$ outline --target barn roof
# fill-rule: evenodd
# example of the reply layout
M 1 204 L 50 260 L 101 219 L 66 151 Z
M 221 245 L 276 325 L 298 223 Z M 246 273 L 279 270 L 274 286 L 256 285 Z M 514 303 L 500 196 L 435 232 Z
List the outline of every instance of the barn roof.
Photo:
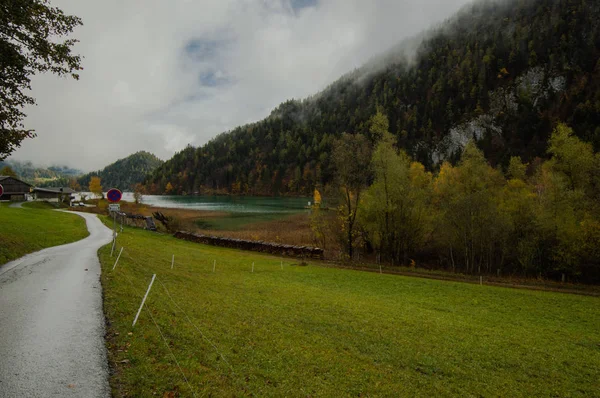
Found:
M 31 187 L 32 185 L 26 182 L 14 177 L 10 176 L 0 176 L 0 183 L 5 180 L 10 179 L 14 180 L 23 184 L 25 184 Z
M 32 190 L 35 192 L 55 193 L 60 194 L 60 193 L 65 194 L 69 194 L 74 193 L 77 192 L 70 188 L 66 187 L 62 187 L 54 188 L 56 187 L 44 188 L 37 188 L 37 187 Z

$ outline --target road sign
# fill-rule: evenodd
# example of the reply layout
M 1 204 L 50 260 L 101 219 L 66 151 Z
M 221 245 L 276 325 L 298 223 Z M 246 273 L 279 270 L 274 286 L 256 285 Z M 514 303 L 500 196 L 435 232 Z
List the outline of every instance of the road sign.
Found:
M 118 204 L 109 204 L 109 211 L 112 212 L 119 212 L 120 210 L 120 205 Z
M 122 197 L 122 193 L 120 190 L 113 188 L 107 192 L 107 198 L 109 202 L 116 203 L 120 201 Z
M 4 191 L 4 189 L 2 185 L 0 183 L 0 196 L 2 196 Z

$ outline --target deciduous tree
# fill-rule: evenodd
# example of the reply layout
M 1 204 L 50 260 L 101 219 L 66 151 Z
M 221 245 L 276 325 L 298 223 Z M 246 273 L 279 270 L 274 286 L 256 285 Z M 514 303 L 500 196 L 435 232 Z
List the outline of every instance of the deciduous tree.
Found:
M 133 194 L 135 203 L 139 205 L 142 201 L 143 195 L 145 192 L 144 186 L 141 184 L 139 183 L 134 186 L 134 192 Z
M 76 79 L 80 78 L 77 72 L 80 68 L 81 57 L 72 53 L 72 47 L 77 41 L 73 39 L 64 39 L 82 22 L 78 17 L 65 15 L 60 9 L 51 6 L 48 0 L 12 0 L 3 2 L 0 6 L 0 160 L 4 159 L 20 146 L 23 139 L 35 136 L 33 130 L 26 129 L 23 123 L 25 117 L 24 108 L 35 104 L 35 100 L 30 94 L 32 75 L 49 72 L 60 76 L 69 75 Z
M 0 175 L 3 176 L 9 176 L 17 178 L 17 175 L 15 171 L 9 166 L 6 166 L 1 169 L 0 170 Z
M 335 171 L 336 179 L 336 183 L 340 191 L 340 195 L 342 204 L 338 208 L 338 214 L 341 222 L 342 230 L 342 235 L 341 239 L 344 246 L 349 257 L 352 258 L 356 236 L 355 225 L 359 203 L 361 199 L 362 192 L 367 186 L 370 176 L 370 168 L 371 148 L 367 139 L 361 134 L 352 134 L 344 133 L 340 139 L 335 141 L 332 155 Z
M 93 176 L 95 177 L 91 177 L 90 182 L 88 188 L 91 192 L 97 196 L 101 197 L 103 196 L 103 192 L 100 177 Z
M 372 244 L 382 253 L 396 260 L 397 265 L 401 262 L 407 263 L 410 254 L 420 248 L 430 224 L 428 218 L 430 211 L 428 207 L 431 183 L 431 174 L 426 172 L 422 164 L 412 161 L 405 152 L 396 150 L 396 140 L 390 133 L 384 130 L 380 130 L 378 135 L 380 139 L 373 153 L 372 162 L 374 181 L 367 191 L 360 206 L 361 210 L 360 221 L 367 232 Z M 380 115 L 375 118 L 381 128 L 385 128 L 384 116 Z

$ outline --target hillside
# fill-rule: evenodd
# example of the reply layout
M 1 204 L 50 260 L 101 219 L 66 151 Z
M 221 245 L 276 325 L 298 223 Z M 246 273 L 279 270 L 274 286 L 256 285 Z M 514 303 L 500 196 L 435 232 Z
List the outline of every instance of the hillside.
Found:
M 164 162 L 152 154 L 144 151 L 140 151 L 117 161 L 107 166 L 101 170 L 84 175 L 78 179 L 78 182 L 85 190 L 89 185 L 91 177 L 96 176 L 100 177 L 103 189 L 117 188 L 121 190 L 132 190 L 135 185 L 143 181 L 146 176 L 153 171 Z
M 344 132 L 369 134 L 367 121 L 379 108 L 389 116 L 391 132 L 397 137 L 400 146 L 430 169 L 435 169 L 445 160 L 455 161 L 465 144 L 473 137 L 493 165 L 506 166 L 511 156 L 520 155 L 526 162 L 546 155 L 547 141 L 550 133 L 559 121 L 569 124 L 578 136 L 600 149 L 600 22 L 600 4 L 593 0 L 510 0 L 505 2 L 479 1 L 467 7 L 443 25 L 397 47 L 361 68 L 343 77 L 319 94 L 301 101 L 291 100 L 282 104 L 262 121 L 221 134 L 200 148 L 188 147 L 158 168 L 145 182 L 150 192 L 164 193 L 169 183 L 170 193 L 185 193 L 211 190 L 257 194 L 307 194 L 317 185 L 328 185 L 332 179 L 330 153 L 333 140 Z
M 65 166 L 58 165 L 47 167 L 43 167 L 36 165 L 29 161 L 5 160 L 7 161 L 0 162 L 0 169 L 6 166 L 12 168 L 19 177 L 24 180 L 35 185 L 51 184 L 60 181 L 67 181 L 71 178 L 84 174 L 81 170 L 75 169 Z

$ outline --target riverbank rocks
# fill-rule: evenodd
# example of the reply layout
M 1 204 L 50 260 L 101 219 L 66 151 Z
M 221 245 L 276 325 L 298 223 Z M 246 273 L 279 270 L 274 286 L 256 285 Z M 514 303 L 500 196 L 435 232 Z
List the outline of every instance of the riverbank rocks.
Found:
M 260 252 L 265 253 L 303 258 L 318 259 L 324 259 L 324 254 L 323 249 L 319 248 L 304 246 L 297 246 L 258 241 L 254 241 L 196 234 L 183 231 L 179 231 L 174 234 L 176 238 L 188 241 L 222 247 Z

